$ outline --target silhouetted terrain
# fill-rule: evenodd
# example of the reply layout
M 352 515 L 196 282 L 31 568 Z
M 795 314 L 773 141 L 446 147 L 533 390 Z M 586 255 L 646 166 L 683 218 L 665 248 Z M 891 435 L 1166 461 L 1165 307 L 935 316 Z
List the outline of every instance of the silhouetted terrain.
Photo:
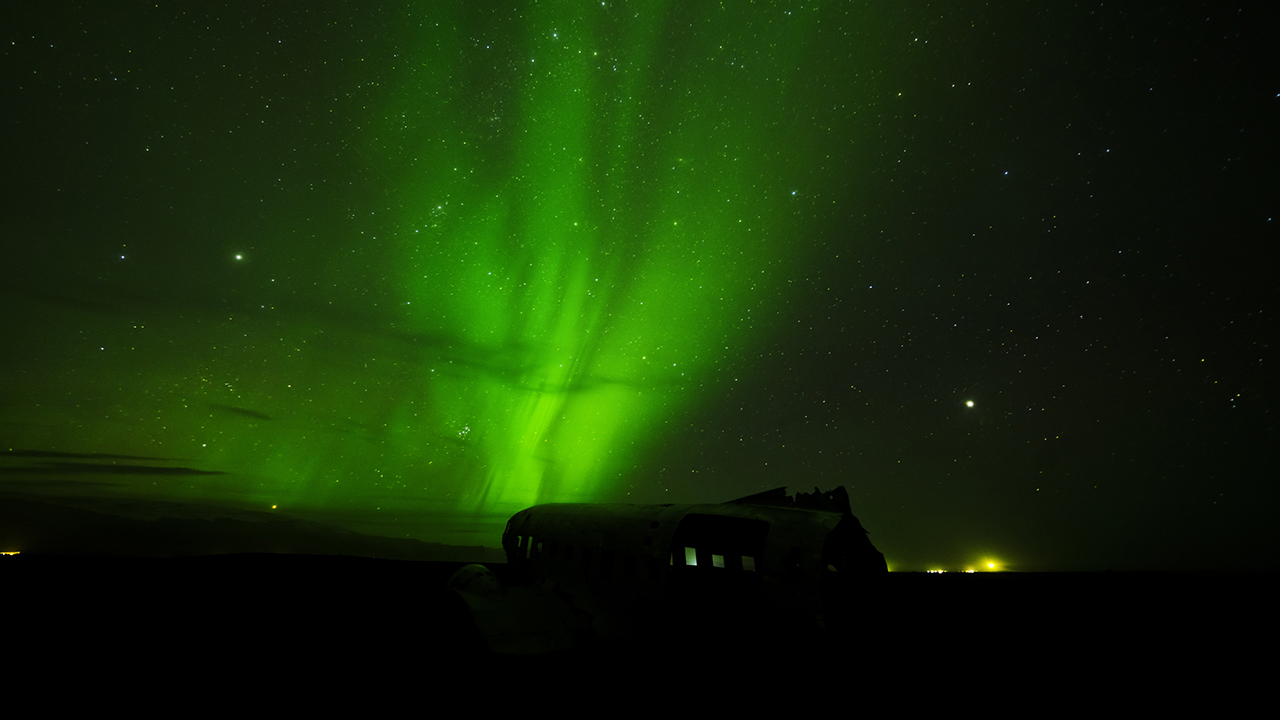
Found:
M 786 637 L 748 627 L 719 627 L 715 616 L 697 619 L 678 634 L 658 634 L 543 656 L 496 656 L 488 652 L 462 601 L 444 585 L 462 562 L 413 562 L 365 558 L 259 554 L 172 558 L 94 558 L 26 554 L 0 558 L 7 618 L 26 633 L 6 651 L 22 664 L 45 663 L 70 677 L 82 673 L 137 677 L 147 684 L 194 678 L 252 678 L 263 683 L 337 683 L 349 688 L 447 689 L 457 679 L 484 681 L 516 675 L 575 683 L 664 678 L 713 688 L 736 683 L 735 696 L 762 691 L 758 683 L 789 687 L 834 674 L 850 684 L 839 691 L 904 689 L 945 680 L 981 680 L 974 692 L 1060 692 L 1069 684 L 1088 695 L 1108 686 L 1167 692 L 1185 681 L 1218 682 L 1229 676 L 1243 682 L 1264 670 L 1254 652 L 1274 639 L 1268 577 L 1117 573 L 928 575 L 890 573 L 882 586 L 869 588 L 854 631 L 842 636 Z M 490 564 L 501 579 L 506 577 L 505 565 Z
M 129 517 L 8 495 L 0 503 L 0 540 L 23 549 L 21 555 L 0 557 L 0 592 L 9 626 L 4 657 L 22 667 L 77 681 L 92 677 L 160 686 L 172 682 L 340 685 L 346 689 L 451 690 L 458 681 L 486 682 L 514 677 L 597 689 L 619 682 L 675 682 L 743 697 L 811 684 L 821 677 L 842 677 L 840 691 L 913 692 L 940 682 L 973 683 L 974 693 L 1096 693 L 1108 688 L 1140 693 L 1175 693 L 1259 682 L 1269 666 L 1255 657 L 1275 640 L 1270 575 L 1134 573 L 890 573 L 860 590 L 846 633 L 791 633 L 711 603 L 640 636 L 532 657 L 491 654 L 463 600 L 445 585 L 458 567 L 482 561 L 507 585 L 514 581 L 498 551 L 375 537 L 266 513 L 216 514 L 226 509 L 187 506 L 133 508 Z

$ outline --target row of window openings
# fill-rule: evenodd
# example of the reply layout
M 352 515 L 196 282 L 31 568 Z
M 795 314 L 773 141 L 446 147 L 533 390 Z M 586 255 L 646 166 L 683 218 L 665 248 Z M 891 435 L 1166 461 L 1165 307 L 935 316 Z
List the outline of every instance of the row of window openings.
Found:
M 684 566 L 698 566 L 696 548 L 690 547 L 685 547 Z M 753 556 L 741 556 L 742 564 L 742 569 L 745 571 L 755 572 Z M 719 568 L 725 568 L 725 555 L 711 554 L 712 567 Z M 674 552 L 670 559 L 670 564 L 674 565 L 675 555 Z
M 525 560 L 530 559 L 534 550 L 534 539 L 531 535 L 526 538 L 517 536 L 518 546 L 523 545 Z M 698 565 L 696 547 L 684 547 L 684 566 L 694 567 Z M 743 571 L 755 572 L 754 556 L 741 556 Z M 720 554 L 711 554 L 711 565 L 715 568 L 725 568 L 725 556 Z M 572 546 L 566 544 L 564 548 L 564 557 L 567 561 L 572 559 Z M 669 559 L 669 565 L 675 566 L 676 553 L 672 553 Z M 543 550 L 543 544 L 540 540 L 536 545 L 539 555 Z

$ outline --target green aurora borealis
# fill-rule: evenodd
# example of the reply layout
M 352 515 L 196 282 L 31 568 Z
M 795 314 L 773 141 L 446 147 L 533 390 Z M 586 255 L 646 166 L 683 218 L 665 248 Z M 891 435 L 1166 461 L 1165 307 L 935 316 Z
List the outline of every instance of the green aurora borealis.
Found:
M 774 488 L 847 487 L 856 513 L 894 569 L 963 568 L 987 557 L 1010 570 L 1274 567 L 1278 546 L 1274 372 L 1275 181 L 1273 54 L 1263 10 L 1235 5 L 1121 6 L 1105 3 L 622 2 L 180 3 L 134 4 L 12 0 L 0 7 L 0 102 L 4 123 L 0 203 L 0 501 L 49 502 L 143 518 L 299 519 L 385 537 L 494 547 L 510 514 L 536 502 L 714 503 Z
M 405 422 L 404 438 L 415 447 L 423 432 L 457 437 L 467 450 L 421 448 L 464 484 L 454 492 L 468 505 L 505 513 L 548 499 L 592 500 L 606 496 L 679 416 L 763 339 L 751 313 L 768 314 L 790 268 L 806 252 L 801 240 L 821 218 L 819 191 L 848 160 L 848 147 L 822 148 L 814 138 L 833 131 L 822 116 L 796 117 L 795 108 L 817 105 L 815 75 L 843 72 L 817 53 L 800 60 L 812 32 L 812 20 L 713 9 L 707 17 L 674 17 L 668 3 L 653 3 L 622 19 L 597 6 L 570 3 L 555 10 L 534 4 L 514 28 L 494 33 L 514 46 L 501 53 L 476 39 L 465 50 L 456 36 L 407 62 L 451 69 L 450 75 L 482 76 L 498 96 L 473 98 L 468 84 L 448 93 L 431 89 L 439 78 L 397 89 L 375 146 L 379 155 L 414 155 L 396 175 L 403 209 L 393 232 L 406 260 L 396 286 L 406 296 L 406 320 L 413 333 L 448 338 L 476 359 L 424 366 L 416 382 L 431 423 Z
M 517 10 L 409 3 L 344 39 L 342 12 L 251 18 L 229 13 L 156 20 L 184 28 L 188 41 L 220 49 L 160 70 L 175 42 L 172 27 L 153 37 L 141 21 L 112 43 L 115 56 L 153 87 L 126 101 L 125 121 L 102 112 L 110 130 L 145 137 L 129 208 L 113 207 L 121 265 L 99 282 L 92 334 L 106 334 L 93 364 L 113 381 L 83 388 L 73 368 L 52 378 L 48 394 L 92 400 L 49 409 L 58 419 L 13 428 L 11 446 L 172 458 L 221 475 L 168 481 L 120 475 L 110 493 L 293 511 L 376 532 L 461 541 L 489 541 L 510 513 L 536 502 L 626 499 L 629 474 L 672 433 L 711 387 L 737 382 L 750 354 L 768 339 L 793 268 L 806 260 L 806 239 L 831 218 L 833 180 L 846 172 L 854 146 L 846 138 L 859 62 L 851 48 L 823 41 L 816 12 L 655 2 L 616 8 L 586 3 L 533 3 Z M 114 340 L 122 317 L 129 319 L 128 350 Z M 107 410 L 79 418 L 82 403 Z

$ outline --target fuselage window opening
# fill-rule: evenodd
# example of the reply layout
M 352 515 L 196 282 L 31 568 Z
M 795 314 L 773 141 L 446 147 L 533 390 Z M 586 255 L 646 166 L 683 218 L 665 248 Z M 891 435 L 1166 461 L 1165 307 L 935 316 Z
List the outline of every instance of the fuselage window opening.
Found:
M 689 513 L 677 525 L 673 539 L 677 557 L 681 546 L 685 548 L 686 560 L 684 565 L 688 567 L 699 566 L 713 572 L 735 573 L 744 571 L 755 572 L 755 558 L 759 557 L 764 547 L 770 524 L 764 520 L 697 513 Z
M 526 540 L 525 551 L 525 558 L 528 559 L 531 557 L 533 548 L 533 540 L 534 540 L 532 536 L 528 536 Z

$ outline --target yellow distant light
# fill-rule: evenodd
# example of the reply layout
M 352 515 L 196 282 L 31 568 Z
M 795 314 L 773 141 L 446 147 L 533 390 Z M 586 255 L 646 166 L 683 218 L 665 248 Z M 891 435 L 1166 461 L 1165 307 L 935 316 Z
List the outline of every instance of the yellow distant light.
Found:
M 974 401 L 970 400 L 965 403 L 967 407 L 974 407 Z
M 19 554 L 20 551 L 0 551 L 0 555 L 15 555 Z

